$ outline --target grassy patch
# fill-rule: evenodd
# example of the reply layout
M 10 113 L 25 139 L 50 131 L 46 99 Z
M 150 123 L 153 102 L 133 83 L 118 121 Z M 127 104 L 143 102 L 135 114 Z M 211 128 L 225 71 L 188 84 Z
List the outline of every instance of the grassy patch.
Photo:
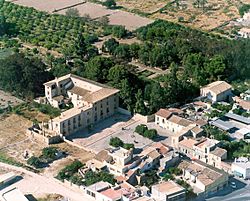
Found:
M 23 166 L 23 164 L 15 160 L 14 158 L 7 156 L 7 154 L 1 151 L 0 152 L 0 162 L 5 163 L 11 165 L 13 165 L 21 167 Z

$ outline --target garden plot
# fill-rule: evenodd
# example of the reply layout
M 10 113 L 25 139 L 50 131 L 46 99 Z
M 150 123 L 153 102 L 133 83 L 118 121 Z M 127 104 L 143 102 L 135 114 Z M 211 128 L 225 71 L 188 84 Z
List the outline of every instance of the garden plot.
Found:
M 79 5 L 73 8 L 76 8 L 79 12 L 81 16 L 83 16 L 87 15 L 88 16 L 92 19 L 94 19 L 109 15 L 110 15 L 116 12 L 117 11 L 107 9 L 107 8 L 101 5 L 88 2 L 85 3 L 81 5 Z M 67 10 L 67 9 L 56 12 L 59 14 L 65 14 Z
M 109 18 L 109 23 L 112 25 L 120 25 L 124 26 L 129 30 L 134 30 L 140 27 L 145 26 L 153 22 L 153 20 L 136 15 L 135 14 L 119 10 L 111 10 L 101 5 L 88 2 L 81 5 L 75 6 L 74 8 L 78 9 L 79 12 L 81 16 L 88 16 L 92 19 L 97 19 L 106 16 Z M 56 12 L 60 14 L 64 14 L 66 13 L 66 9 L 64 10 L 63 10 Z
M 148 1 L 142 0 L 117 0 L 117 4 L 120 6 L 122 6 L 129 9 L 130 10 L 136 10 L 147 13 L 152 13 L 157 11 L 166 5 L 171 0 L 146 0 Z
M 30 7 L 32 7 L 38 10 L 43 11 L 49 12 L 51 13 L 56 10 L 63 9 L 63 8 L 73 6 L 80 3 L 81 3 L 85 2 L 81 0 L 45 0 L 17 0 L 13 3 L 20 5 Z
M 138 28 L 145 26 L 153 22 L 154 21 L 148 18 L 142 17 L 138 15 L 131 13 L 123 11 L 116 11 L 115 13 L 109 16 L 109 23 L 112 25 L 120 25 L 125 26 L 128 30 L 132 31 L 137 29 Z

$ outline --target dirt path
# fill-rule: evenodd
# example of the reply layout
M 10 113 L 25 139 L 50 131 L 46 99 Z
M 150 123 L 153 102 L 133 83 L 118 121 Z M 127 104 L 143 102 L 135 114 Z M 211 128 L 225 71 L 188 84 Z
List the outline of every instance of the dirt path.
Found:
M 72 201 L 78 201 L 87 200 L 91 201 L 93 200 L 88 197 L 86 197 L 84 193 L 79 189 L 75 189 L 71 187 L 67 186 L 66 186 L 61 182 L 53 178 L 40 175 L 29 171 L 23 168 L 10 165 L 4 163 L 0 163 L 0 168 L 7 169 L 10 171 L 13 171 L 18 172 L 23 175 L 23 179 L 4 189 L 1 191 L 6 191 L 7 188 L 11 188 L 16 187 L 20 189 L 24 194 L 31 194 L 37 196 L 43 196 L 46 194 L 58 194 L 70 199 Z

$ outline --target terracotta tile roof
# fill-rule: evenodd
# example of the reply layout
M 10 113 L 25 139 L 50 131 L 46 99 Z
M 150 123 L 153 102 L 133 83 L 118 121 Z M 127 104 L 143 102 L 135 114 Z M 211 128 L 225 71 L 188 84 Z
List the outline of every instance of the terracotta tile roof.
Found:
M 172 115 L 168 120 L 169 121 L 176 124 L 186 127 L 193 123 L 194 122 L 192 122 L 188 120 L 183 118 L 176 115 Z
M 106 98 L 119 92 L 119 90 L 117 89 L 107 88 L 103 88 L 99 90 L 92 93 L 87 93 L 83 98 L 83 100 L 90 103 L 94 103 Z
M 104 191 L 101 192 L 101 194 L 111 199 L 112 200 L 119 200 L 121 198 L 122 194 L 121 190 L 116 190 L 109 188 L 111 189 L 108 189 Z
M 207 125 L 207 121 L 200 119 L 196 120 L 195 122 L 193 122 L 199 126 L 203 126 Z
M 228 152 L 227 151 L 227 150 L 217 147 L 212 151 L 210 153 L 216 156 L 221 157 Z
M 179 146 L 183 146 L 189 148 L 189 149 L 193 149 L 193 146 L 198 142 L 196 140 L 189 138 L 190 139 L 185 139 L 179 142 Z
M 127 181 L 127 178 L 123 176 L 119 176 L 115 177 L 116 181 L 119 183 L 125 181 Z
M 168 152 L 173 148 L 169 147 L 163 143 L 162 142 L 158 142 L 154 144 L 151 146 L 159 150 L 158 151 L 158 152 L 163 155 L 164 154 L 168 153 Z
M 240 106 L 245 110 L 250 110 L 250 101 L 246 101 L 241 99 L 238 97 L 236 98 L 235 99 L 235 100 L 239 105 Z
M 197 127 L 199 126 L 195 126 L 195 127 L 191 129 L 192 132 L 196 134 L 198 134 L 204 131 L 202 130 L 204 129 Z
M 208 85 L 202 88 L 206 88 L 208 89 L 214 93 L 218 95 L 219 94 L 232 88 L 232 86 L 226 82 L 224 81 L 216 81 L 212 83 L 211 83 Z
M 161 155 L 157 152 L 159 151 L 154 150 L 152 151 L 149 153 L 148 152 L 148 157 L 149 157 L 154 160 L 160 157 Z
M 184 111 L 178 108 L 168 108 L 169 111 L 175 114 L 179 114 L 179 115 L 184 113 Z
M 56 100 L 58 102 L 62 101 L 64 98 L 64 96 L 60 95 L 58 96 L 54 96 L 52 99 Z
M 178 166 L 179 168 L 184 170 L 196 175 L 198 180 L 206 186 L 208 186 L 221 179 L 222 176 L 223 178 L 223 174 L 219 173 L 212 169 L 202 165 L 195 162 L 193 163 L 186 161 L 182 161 Z
M 172 114 L 172 112 L 166 109 L 160 109 L 155 115 L 168 119 Z
M 90 93 L 91 92 L 83 88 L 75 86 L 72 86 L 74 87 L 69 90 L 68 91 L 74 94 L 80 95 L 81 96 L 85 96 L 85 95 Z

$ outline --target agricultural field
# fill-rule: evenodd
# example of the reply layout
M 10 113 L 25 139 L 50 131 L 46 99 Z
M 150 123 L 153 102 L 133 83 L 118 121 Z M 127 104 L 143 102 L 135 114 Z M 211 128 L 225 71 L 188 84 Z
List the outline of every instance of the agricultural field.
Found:
M 41 0 L 43 1 L 35 0 L 15 0 L 17 1 L 12 1 L 16 4 L 29 7 L 32 7 L 36 9 L 41 11 L 45 11 L 51 13 L 57 10 L 62 9 L 66 7 L 68 7 L 84 2 L 81 0 L 60 0 L 60 4 L 57 0 Z
M 86 3 L 79 5 L 73 7 L 78 10 L 81 17 L 82 16 L 88 16 L 92 19 L 98 19 L 105 16 L 109 18 L 109 24 L 114 25 L 120 25 L 125 26 L 128 30 L 132 31 L 140 27 L 145 26 L 153 22 L 153 20 L 130 13 L 125 11 L 108 9 L 102 5 L 89 2 L 86 2 Z M 64 15 L 68 9 L 64 9 L 57 12 L 56 13 Z
M 60 4 L 58 4 L 58 1 L 54 0 L 39 1 L 37 0 L 18 0 L 12 2 L 15 3 L 15 4 L 28 7 L 31 7 L 41 11 L 44 11 L 50 13 L 65 14 L 68 8 L 72 7 L 77 9 L 79 12 L 80 16 L 88 16 L 92 19 L 97 19 L 102 17 L 107 16 L 109 20 L 109 24 L 114 25 L 120 25 L 124 26 L 129 30 L 134 30 L 140 27 L 145 26 L 153 22 L 153 20 L 131 13 L 125 11 L 117 10 L 111 10 L 99 4 L 98 4 L 76 0 L 70 1 L 72 0 L 66 0 L 60 1 Z M 66 25 L 64 28 L 68 29 L 67 28 Z
M 178 22 L 182 24 L 205 30 L 212 30 L 232 20 L 232 19 L 239 18 L 239 14 L 238 10 L 239 6 L 243 3 L 250 3 L 250 0 L 242 0 L 244 1 L 236 0 L 229 0 L 231 1 L 223 0 L 208 0 L 205 5 L 194 6 L 193 4 L 196 0 L 179 1 L 178 0 L 179 4 L 169 0 L 165 0 L 157 1 L 157 3 L 153 0 L 147 0 L 146 2 L 143 0 L 118 0 L 118 5 L 122 6 L 129 10 L 137 12 L 141 12 L 147 14 L 150 18 L 155 19 L 161 19 L 170 21 L 174 22 Z M 149 8 L 154 8 L 152 10 Z

